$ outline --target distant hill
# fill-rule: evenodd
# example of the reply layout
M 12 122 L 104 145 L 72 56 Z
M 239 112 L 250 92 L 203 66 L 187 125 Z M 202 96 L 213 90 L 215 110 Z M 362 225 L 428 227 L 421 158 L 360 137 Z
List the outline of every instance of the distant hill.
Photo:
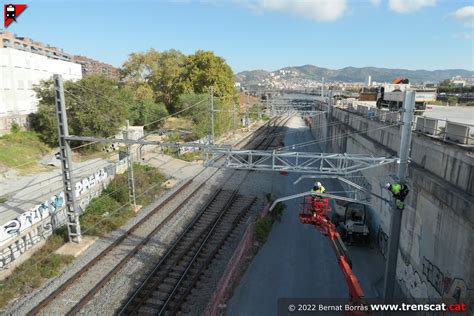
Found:
M 347 67 L 335 70 L 331 69 L 318 67 L 313 65 L 304 65 L 300 66 L 286 67 L 273 72 L 269 72 L 262 70 L 247 71 L 241 72 L 235 75 L 235 81 L 240 82 L 244 85 L 255 85 L 265 79 L 270 77 L 270 73 L 274 73 L 278 75 L 283 79 L 296 78 L 308 79 L 320 81 L 323 76 L 326 81 L 365 82 L 370 74 L 372 81 L 381 82 L 389 82 L 399 76 L 407 78 L 413 83 L 430 82 L 436 83 L 446 79 L 450 79 L 455 76 L 470 77 L 474 75 L 474 71 L 470 71 L 462 69 L 452 69 L 428 71 L 424 70 L 391 69 L 387 68 L 367 67 L 358 68 L 354 67 Z M 286 71 L 282 75 L 280 70 Z

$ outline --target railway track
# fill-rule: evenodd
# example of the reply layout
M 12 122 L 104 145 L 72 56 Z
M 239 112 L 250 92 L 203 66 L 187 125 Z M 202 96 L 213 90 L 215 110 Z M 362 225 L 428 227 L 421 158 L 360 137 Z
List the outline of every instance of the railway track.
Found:
M 254 202 L 255 198 L 242 197 L 237 195 L 237 191 L 218 191 L 216 195 L 203 207 L 198 216 L 188 227 L 158 263 L 152 271 L 123 307 L 119 314 L 150 314 L 177 313 L 181 305 L 198 280 L 201 273 L 209 264 L 235 228 L 237 223 L 245 217 Z
M 192 222 L 158 263 L 153 270 L 145 279 L 127 301 L 120 310 L 119 315 L 142 314 L 174 315 L 178 313 L 183 303 L 198 281 L 202 271 L 208 267 L 219 250 L 225 245 L 225 241 L 244 219 L 255 199 L 236 197 L 237 191 L 233 191 L 230 195 L 226 192 L 219 192 L 203 208 L 196 219 Z M 264 137 L 260 140 L 256 136 L 257 142 L 256 148 L 263 147 L 267 149 L 273 143 L 274 137 Z M 285 125 L 289 118 L 277 119 L 268 122 L 274 124 L 270 128 L 270 135 L 281 126 Z M 249 173 L 248 172 L 240 184 L 244 182 Z M 268 130 L 261 132 L 267 134 Z
M 142 300 L 146 296 L 134 294 L 132 299 L 123 307 L 122 311 L 141 309 L 134 300 L 138 300 L 147 306 L 161 306 L 159 311 L 177 311 L 184 300 L 198 280 L 200 272 L 212 261 L 214 255 L 224 246 L 226 241 L 236 227 L 242 223 L 255 199 L 238 196 L 236 192 L 218 191 L 206 205 L 159 262 L 157 266 L 170 268 L 170 265 L 160 265 L 166 260 L 178 260 L 182 263 L 174 268 L 186 266 L 184 270 L 166 270 L 164 275 L 162 268 L 156 268 L 158 274 L 151 273 L 145 280 L 151 280 L 158 281 L 157 277 L 167 275 L 163 283 L 155 282 L 159 287 L 141 284 L 137 290 L 147 290 L 151 294 L 151 305 L 147 305 L 148 300 Z M 202 181 L 194 188 L 190 188 L 196 180 L 207 168 L 183 184 L 179 189 L 169 196 L 154 209 L 104 250 L 98 256 L 88 263 L 29 312 L 28 316 L 40 314 L 55 300 L 65 293 L 82 279 L 93 280 L 93 285 L 81 299 L 69 310 L 68 314 L 76 314 L 120 271 L 122 267 L 146 245 L 156 233 L 173 219 L 179 211 L 217 171 L 213 172 Z M 176 199 L 185 191 L 189 191 L 185 199 L 176 207 L 153 229 L 145 235 L 137 245 L 128 250 L 127 254 L 117 261 L 116 249 L 125 244 L 130 244 L 129 239 L 137 238 L 132 235 L 148 222 L 153 222 L 161 209 Z M 263 135 L 272 133 L 279 127 L 285 124 L 288 119 L 275 118 L 269 121 L 265 127 L 244 146 L 246 147 L 267 149 L 273 142 L 274 137 L 263 137 Z M 95 267 L 112 263 L 113 268 L 104 275 L 98 276 L 93 272 Z M 170 281 L 174 286 L 170 292 L 163 292 L 165 288 L 171 289 Z M 166 300 L 156 300 L 156 295 L 162 297 L 167 296 Z M 171 255 L 167 254 L 178 250 L 182 251 Z M 175 249 L 179 241 L 181 246 Z M 189 243 L 185 248 L 184 242 Z M 184 254 L 185 249 L 190 252 Z M 222 202 L 227 197 L 226 203 Z

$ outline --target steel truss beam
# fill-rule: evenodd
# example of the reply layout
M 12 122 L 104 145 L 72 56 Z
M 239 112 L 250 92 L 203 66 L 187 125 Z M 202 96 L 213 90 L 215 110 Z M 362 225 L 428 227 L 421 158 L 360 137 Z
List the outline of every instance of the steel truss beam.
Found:
M 390 204 L 391 204 L 391 202 L 383 197 L 370 191 L 363 187 L 343 177 L 335 175 L 304 175 L 300 177 L 293 183 L 295 185 L 304 179 L 328 179 L 326 178 L 332 179 L 336 179 L 341 181 L 365 193 L 369 194 L 378 198 Z M 353 192 L 357 193 L 357 190 Z
M 318 111 L 306 110 L 291 108 L 281 108 L 275 107 L 273 115 L 291 115 L 295 114 L 305 116 L 314 116 L 319 115 L 323 113 L 325 113 L 325 111 Z
M 325 153 L 291 152 L 264 151 L 256 150 L 233 150 L 230 148 L 221 148 L 215 147 L 204 149 L 205 159 L 204 165 L 212 167 L 223 167 L 237 169 L 267 171 L 276 171 L 299 172 L 318 174 L 347 175 L 367 169 L 377 167 L 391 163 L 396 162 L 398 158 L 375 157 L 371 156 L 355 154 L 335 154 Z
M 325 194 L 322 194 L 321 192 L 318 196 L 332 199 L 337 200 L 341 200 L 346 201 L 353 202 L 370 206 L 370 203 L 346 197 L 330 194 L 323 193 Z M 274 201 L 268 211 L 272 211 L 275 206 L 280 202 L 281 202 L 298 198 L 311 195 L 311 194 L 310 190 L 309 192 L 305 192 L 289 196 L 284 197 L 277 199 Z

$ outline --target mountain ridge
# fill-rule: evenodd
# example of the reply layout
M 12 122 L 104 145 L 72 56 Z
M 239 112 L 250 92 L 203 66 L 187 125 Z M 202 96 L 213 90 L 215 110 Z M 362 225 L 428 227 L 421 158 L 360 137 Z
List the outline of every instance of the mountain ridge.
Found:
M 256 85 L 263 80 L 271 78 L 271 73 L 280 78 L 285 79 L 297 78 L 320 81 L 323 76 L 326 82 L 336 81 L 353 82 L 366 82 L 370 74 L 372 81 L 381 82 L 389 82 L 398 76 L 407 78 L 414 83 L 436 83 L 446 79 L 450 79 L 455 76 L 468 77 L 474 76 L 474 71 L 463 69 L 445 69 L 429 70 L 421 69 L 413 70 L 397 68 L 386 68 L 370 66 L 364 67 L 355 67 L 349 66 L 339 69 L 333 69 L 315 66 L 310 64 L 300 66 L 287 66 L 274 71 L 258 70 L 250 70 L 237 73 L 234 78 L 236 82 L 240 82 L 243 85 Z

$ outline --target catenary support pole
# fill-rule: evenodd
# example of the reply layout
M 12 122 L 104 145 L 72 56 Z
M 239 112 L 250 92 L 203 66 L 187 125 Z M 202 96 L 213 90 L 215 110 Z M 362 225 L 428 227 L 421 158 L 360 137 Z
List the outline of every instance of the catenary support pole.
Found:
M 327 115 L 328 115 L 326 130 L 326 135 L 327 139 L 325 149 L 326 152 L 330 152 L 331 146 L 331 125 L 333 109 L 333 100 L 332 96 L 333 94 L 331 89 L 328 94 L 329 98 L 327 102 L 328 107 L 328 111 Z
M 392 215 L 388 251 L 387 261 L 385 273 L 384 288 L 384 297 L 385 301 L 392 301 L 394 297 L 394 292 L 396 280 L 396 271 L 400 236 L 402 216 L 402 210 L 393 205 L 392 210 Z M 406 180 L 406 175 L 408 167 L 408 162 L 412 131 L 411 130 L 415 104 L 415 91 L 406 91 L 404 96 L 403 109 L 403 124 L 401 128 L 401 140 L 399 154 L 400 162 L 397 175 L 401 184 L 405 184 Z
M 234 100 L 233 104 L 232 121 L 233 126 L 232 127 L 233 135 L 235 135 L 236 123 L 236 104 Z
M 209 136 L 209 140 L 210 144 L 214 144 L 214 113 L 213 86 L 210 86 L 209 89 L 209 133 L 208 131 Z
M 128 181 L 129 201 L 131 206 L 135 209 L 136 207 L 135 188 L 134 181 L 133 164 L 133 160 L 131 148 L 131 144 L 127 144 L 127 157 Z M 130 139 L 129 134 L 129 120 L 126 120 L 125 129 L 125 131 L 123 131 L 123 136 L 125 140 L 126 140 Z
M 56 74 L 54 77 L 55 101 L 55 108 L 57 121 L 58 135 L 62 176 L 65 199 L 67 220 L 67 226 L 69 241 L 79 243 L 81 239 L 81 231 L 78 212 L 79 210 L 76 199 L 75 192 L 75 185 L 72 167 L 72 154 L 69 142 L 66 138 L 69 134 L 64 94 L 64 90 L 62 77 Z

